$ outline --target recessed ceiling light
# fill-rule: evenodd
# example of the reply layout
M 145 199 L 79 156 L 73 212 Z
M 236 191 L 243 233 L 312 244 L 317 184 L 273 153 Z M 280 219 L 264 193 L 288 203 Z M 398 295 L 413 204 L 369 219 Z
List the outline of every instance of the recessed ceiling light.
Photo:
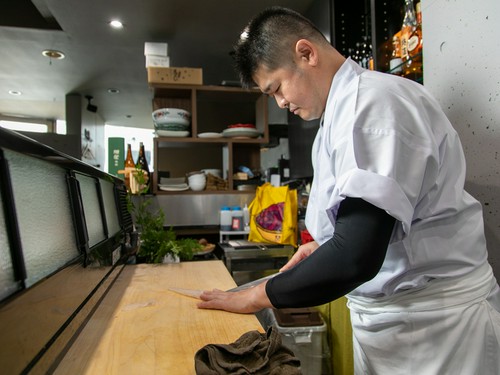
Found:
M 11 95 L 16 96 L 21 96 L 22 94 L 22 92 L 20 91 L 14 90 L 10 90 L 7 92 Z
M 122 26 L 124 26 L 122 22 L 118 20 L 111 20 L 109 23 L 111 27 L 115 28 L 116 29 L 120 29 L 124 27 Z
M 120 93 L 120 90 L 115 88 L 110 88 L 106 91 L 111 94 L 116 94 Z
M 51 59 L 55 59 L 57 60 L 66 58 L 63 52 L 56 50 L 48 49 L 43 51 L 42 50 L 42 55 Z

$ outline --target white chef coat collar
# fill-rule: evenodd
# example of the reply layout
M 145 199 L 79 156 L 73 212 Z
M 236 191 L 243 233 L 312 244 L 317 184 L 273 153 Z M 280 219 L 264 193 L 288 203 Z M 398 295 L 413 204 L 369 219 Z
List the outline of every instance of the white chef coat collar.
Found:
M 345 61 L 340 67 L 334 76 L 333 79 L 330 91 L 330 96 L 335 96 L 337 91 L 341 87 L 345 87 L 343 82 L 347 82 L 351 80 L 355 77 L 360 75 L 367 70 L 360 66 L 349 57 Z
M 361 67 L 349 57 L 348 57 L 335 74 L 333 78 L 329 93 L 327 100 L 327 103 L 332 103 L 332 105 L 327 105 L 324 113 L 321 119 L 321 124 L 322 126 L 325 118 L 333 118 L 333 114 L 335 107 L 336 97 L 341 89 L 346 86 L 345 82 L 348 82 L 362 74 L 366 69 Z

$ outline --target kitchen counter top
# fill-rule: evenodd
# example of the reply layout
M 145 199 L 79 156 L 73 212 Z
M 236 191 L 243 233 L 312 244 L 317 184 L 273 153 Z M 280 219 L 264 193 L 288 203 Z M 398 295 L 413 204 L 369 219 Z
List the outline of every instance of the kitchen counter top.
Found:
M 125 266 L 89 321 L 69 349 L 55 370 L 55 374 L 150 374 L 159 373 L 173 375 L 194 374 L 194 356 L 197 350 L 210 343 L 232 343 L 246 332 L 253 330 L 264 331 L 255 315 L 232 314 L 222 311 L 197 309 L 197 299 L 180 295 L 169 290 L 170 287 L 194 289 L 229 289 L 236 285 L 222 262 L 218 261 L 183 262 L 175 264 L 148 265 L 144 264 Z

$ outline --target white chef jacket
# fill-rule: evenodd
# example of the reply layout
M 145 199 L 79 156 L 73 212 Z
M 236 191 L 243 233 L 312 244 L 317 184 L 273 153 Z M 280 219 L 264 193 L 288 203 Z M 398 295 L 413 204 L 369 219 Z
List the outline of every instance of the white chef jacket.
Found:
M 481 204 L 464 190 L 465 161 L 459 137 L 437 103 L 420 84 L 386 74 L 363 69 L 348 58 L 333 79 L 324 115 L 313 146 L 312 155 L 314 174 L 306 215 L 306 227 L 320 245 L 331 238 L 339 205 L 345 197 L 360 198 L 388 212 L 397 222 L 380 272 L 371 280 L 360 286 L 348 295 L 353 329 L 356 373 L 371 374 L 468 374 L 472 368 L 479 374 L 490 374 L 500 370 L 499 349 L 500 333 L 500 295 L 498 286 L 488 263 Z M 448 323 L 444 330 L 442 323 L 446 318 Z M 455 343 L 462 340 L 461 348 Z
M 483 226 L 482 209 L 480 203 L 463 190 L 465 178 L 465 161 L 459 138 L 437 103 L 420 84 L 386 74 L 363 69 L 348 58 L 334 77 L 322 122 L 313 145 L 312 155 L 314 175 L 306 216 L 306 225 L 313 238 L 320 244 L 331 238 L 339 204 L 346 197 L 360 198 L 386 211 L 398 221 L 381 270 L 374 279 L 357 288 L 352 294 L 373 297 L 389 296 L 400 291 L 424 286 L 429 280 L 463 275 L 485 262 L 487 255 Z

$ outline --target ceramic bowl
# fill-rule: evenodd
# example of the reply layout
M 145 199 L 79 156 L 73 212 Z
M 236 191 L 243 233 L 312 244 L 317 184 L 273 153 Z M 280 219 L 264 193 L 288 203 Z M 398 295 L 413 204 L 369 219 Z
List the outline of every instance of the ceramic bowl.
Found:
M 201 182 L 191 182 L 190 180 L 189 184 L 189 188 L 194 191 L 201 191 L 205 189 L 206 183 L 205 181 Z
M 188 178 L 195 175 L 204 175 L 204 172 L 200 170 L 198 171 L 193 171 L 186 174 L 186 175 Z
M 188 177 L 188 182 L 189 184 L 194 183 L 201 183 L 205 184 L 206 182 L 206 176 L 204 175 L 194 175 L 196 176 L 192 176 Z
M 185 125 L 189 125 L 191 120 L 191 115 L 188 111 L 178 108 L 160 108 L 162 109 L 155 110 L 152 114 L 153 121 L 157 125 L 170 124 Z
M 185 131 L 189 129 L 189 124 L 171 123 L 163 123 L 157 124 L 159 123 L 154 123 L 154 127 L 156 130 L 169 131 Z

